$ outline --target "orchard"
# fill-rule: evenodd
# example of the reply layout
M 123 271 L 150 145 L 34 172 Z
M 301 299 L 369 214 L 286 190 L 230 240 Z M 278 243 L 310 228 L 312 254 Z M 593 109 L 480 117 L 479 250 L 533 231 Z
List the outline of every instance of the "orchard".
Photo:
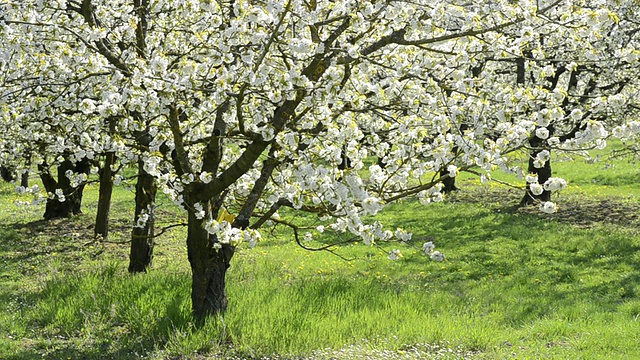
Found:
M 45 203 L 45 220 L 72 217 L 82 212 L 83 190 L 88 183 L 99 182 L 94 241 L 108 240 L 111 194 L 115 186 L 130 186 L 135 192 L 135 206 L 130 231 L 129 273 L 148 273 L 153 259 L 159 196 L 168 199 L 182 211 L 174 226 L 186 226 L 186 248 L 191 274 L 191 309 L 196 323 L 227 311 L 226 274 L 241 243 L 259 249 L 272 228 L 285 229 L 288 237 L 306 250 L 330 250 L 354 243 L 384 249 L 383 257 L 394 260 L 409 252 L 423 252 L 436 261 L 446 260 L 430 241 L 409 247 L 414 229 L 389 226 L 377 216 L 392 204 L 414 198 L 426 207 L 447 198 L 460 174 L 469 173 L 487 185 L 504 173 L 517 176 L 522 206 L 534 206 L 544 214 L 558 211 L 551 194 L 564 189 L 572 182 L 552 174 L 553 156 L 589 157 L 592 150 L 607 150 L 611 142 L 618 144 L 618 151 L 633 154 L 640 129 L 638 100 L 640 17 L 636 1 L 464 1 L 186 0 L 1 0 L 0 15 L 0 165 L 18 192 L 31 194 L 30 206 Z M 308 242 L 336 235 L 345 240 L 315 247 Z M 40 186 L 19 181 L 22 174 L 37 174 Z M 524 165 L 517 159 L 522 153 L 529 157 Z

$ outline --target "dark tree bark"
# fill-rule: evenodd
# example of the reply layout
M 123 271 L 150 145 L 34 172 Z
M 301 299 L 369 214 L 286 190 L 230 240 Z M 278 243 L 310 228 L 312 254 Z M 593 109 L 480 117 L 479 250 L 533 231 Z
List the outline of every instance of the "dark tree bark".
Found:
M 204 227 L 204 221 L 196 218 L 193 214 L 189 214 L 187 243 L 189 260 L 192 272 L 192 291 L 191 295 L 194 318 L 200 323 L 208 316 L 226 311 L 228 302 L 225 288 L 226 282 L 225 277 L 235 250 L 233 246 L 226 244 L 219 244 L 215 236 L 211 236 Z
M 456 177 L 446 177 L 442 182 L 443 185 L 442 192 L 446 194 L 459 190 L 460 189 L 456 187 Z M 441 170 L 440 173 L 441 178 L 443 176 L 448 175 L 448 171 L 445 170 Z
M 29 178 L 30 172 L 29 174 L 29 169 L 31 165 L 31 155 L 26 155 L 25 158 L 25 170 L 22 172 L 21 177 L 21 186 L 25 188 L 29 187 Z
M 131 237 L 130 259 L 128 271 L 132 273 L 146 272 L 152 261 L 153 256 L 155 213 L 154 209 L 157 190 L 157 185 L 154 177 L 145 171 L 143 161 L 139 159 L 138 166 L 138 174 L 135 199 L 136 204 L 134 220 L 137 222 L 139 218 L 145 214 L 149 215 L 146 222 L 143 226 L 138 226 L 134 224 Z
M 25 188 L 29 187 L 29 172 L 30 171 L 26 170 L 21 174 L 21 186 Z
M 61 190 L 65 198 L 63 203 L 56 197 L 47 200 L 45 210 L 44 219 L 49 220 L 57 218 L 67 218 L 81 213 L 81 207 L 83 192 L 85 186 L 84 182 L 76 187 L 72 186 L 70 179 L 66 175 L 67 171 L 71 171 L 76 174 L 84 173 L 87 176 L 90 170 L 90 164 L 87 158 L 75 163 L 67 159 L 57 166 L 57 180 L 50 174 L 48 166 L 44 163 L 39 165 L 40 177 L 47 192 L 55 194 L 57 190 Z
M 0 177 L 6 182 L 11 182 L 15 180 L 15 172 L 11 169 L 5 166 L 0 166 Z
M 94 233 L 94 238 L 100 238 L 104 240 L 108 239 L 109 227 L 109 222 L 111 201 L 114 183 L 113 182 L 113 172 L 111 167 L 115 162 L 115 154 L 112 152 L 106 154 L 104 165 L 100 170 L 99 193 L 96 218 L 95 222 Z
M 194 317 L 201 324 L 207 316 L 220 313 L 225 311 L 228 303 L 225 287 L 226 283 L 225 277 L 236 248 L 232 245 L 219 243 L 216 236 L 209 235 L 204 226 L 205 221 L 196 217 L 193 211 L 188 211 L 188 235 L 187 240 L 188 256 L 192 271 L 192 304 Z M 266 186 L 278 162 L 274 157 L 275 148 L 271 148 L 267 159 L 263 161 L 260 177 L 256 181 L 246 201 L 231 224 L 233 228 L 245 229 L 249 227 L 249 221 Z M 224 195 L 218 195 L 210 202 L 211 216 L 216 216 L 224 199 Z M 196 201 L 200 192 L 197 187 L 193 187 L 187 200 L 191 208 Z
M 541 169 L 534 166 L 534 161 L 538 153 L 543 150 L 535 150 L 531 153 L 528 164 L 528 169 L 529 173 L 534 174 L 538 176 L 538 183 L 542 184 L 552 177 L 552 171 L 550 158 Z M 543 191 L 540 195 L 536 195 L 531 192 L 530 188 L 530 184 L 527 184 L 526 192 L 520 203 L 520 206 L 525 206 L 533 204 L 539 201 L 545 202 L 551 200 L 551 192 L 546 190 Z
M 100 170 L 99 190 L 99 194 L 94 231 L 94 238 L 100 238 L 105 241 L 108 237 L 109 231 L 109 224 L 111 201 L 114 183 L 113 182 L 113 176 L 112 165 L 114 165 L 116 161 L 116 157 L 114 152 L 106 152 L 104 163 Z M 116 121 L 113 117 L 108 120 L 109 132 L 111 134 L 115 133 Z
M 352 162 L 350 158 L 346 155 L 346 148 L 341 151 L 341 162 L 338 164 L 337 168 L 340 170 L 344 170 L 351 169 L 352 167 Z

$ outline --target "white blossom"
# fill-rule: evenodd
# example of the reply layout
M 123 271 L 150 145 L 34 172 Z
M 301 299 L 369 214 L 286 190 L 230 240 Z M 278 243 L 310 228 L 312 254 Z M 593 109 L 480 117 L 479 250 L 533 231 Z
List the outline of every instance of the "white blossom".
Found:
M 432 253 L 434 251 L 435 247 L 434 243 L 430 241 L 425 243 L 424 243 L 422 247 L 424 253 L 428 255 Z
M 540 204 L 540 210 L 546 213 L 550 213 L 548 214 L 555 213 L 557 210 L 557 208 L 555 203 L 548 201 L 547 201 Z
M 547 139 L 549 136 L 549 131 L 548 129 L 544 127 L 539 127 L 541 128 L 537 128 L 535 133 L 538 138 L 543 139 Z
M 401 251 L 398 249 L 394 249 L 390 251 L 387 257 L 390 260 L 397 260 L 401 258 L 402 256 Z
M 529 184 L 529 188 L 532 194 L 537 196 L 542 194 L 544 190 L 543 186 L 536 182 L 535 183 L 531 183 Z
M 567 187 L 567 183 L 564 179 L 555 177 L 553 177 L 547 180 L 543 185 L 545 190 L 550 191 L 557 191 L 565 189 Z
M 442 262 L 440 261 L 444 261 L 445 257 L 446 256 L 439 251 L 435 251 L 430 254 L 430 258 L 435 261 Z
M 538 175 L 536 174 L 531 173 L 526 175 L 525 179 L 527 183 L 537 183 L 538 181 Z

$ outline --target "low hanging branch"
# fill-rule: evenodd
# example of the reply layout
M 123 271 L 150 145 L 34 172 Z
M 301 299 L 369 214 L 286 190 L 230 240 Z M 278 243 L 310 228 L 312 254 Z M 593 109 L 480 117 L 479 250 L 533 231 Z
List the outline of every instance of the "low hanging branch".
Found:
M 339 254 L 331 248 L 338 246 L 350 243 L 355 243 L 358 239 L 357 237 L 325 245 L 315 248 L 304 245 L 300 239 L 299 234 L 299 230 L 304 228 L 283 220 L 271 218 L 270 220 L 278 224 L 284 225 L 288 227 L 293 231 L 295 240 L 298 246 L 299 246 L 305 250 L 315 252 L 322 251 L 326 251 L 346 261 L 351 261 L 356 258 L 349 259 Z

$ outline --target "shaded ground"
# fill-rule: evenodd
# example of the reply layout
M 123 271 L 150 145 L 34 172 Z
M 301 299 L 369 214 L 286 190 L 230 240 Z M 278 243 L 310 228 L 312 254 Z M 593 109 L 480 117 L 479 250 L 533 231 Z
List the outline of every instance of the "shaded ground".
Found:
M 526 214 L 543 218 L 552 219 L 562 222 L 588 228 L 598 223 L 606 223 L 629 227 L 640 227 L 640 203 L 637 199 L 622 197 L 598 197 L 575 194 L 561 193 L 553 196 L 552 200 L 558 205 L 558 211 L 553 214 L 546 214 L 540 211 L 536 205 L 521 207 L 517 205 L 524 194 L 523 190 L 500 186 L 476 186 L 469 184 L 463 184 L 460 190 L 448 195 L 446 201 L 452 202 L 475 203 L 482 203 L 497 212 L 504 212 Z

